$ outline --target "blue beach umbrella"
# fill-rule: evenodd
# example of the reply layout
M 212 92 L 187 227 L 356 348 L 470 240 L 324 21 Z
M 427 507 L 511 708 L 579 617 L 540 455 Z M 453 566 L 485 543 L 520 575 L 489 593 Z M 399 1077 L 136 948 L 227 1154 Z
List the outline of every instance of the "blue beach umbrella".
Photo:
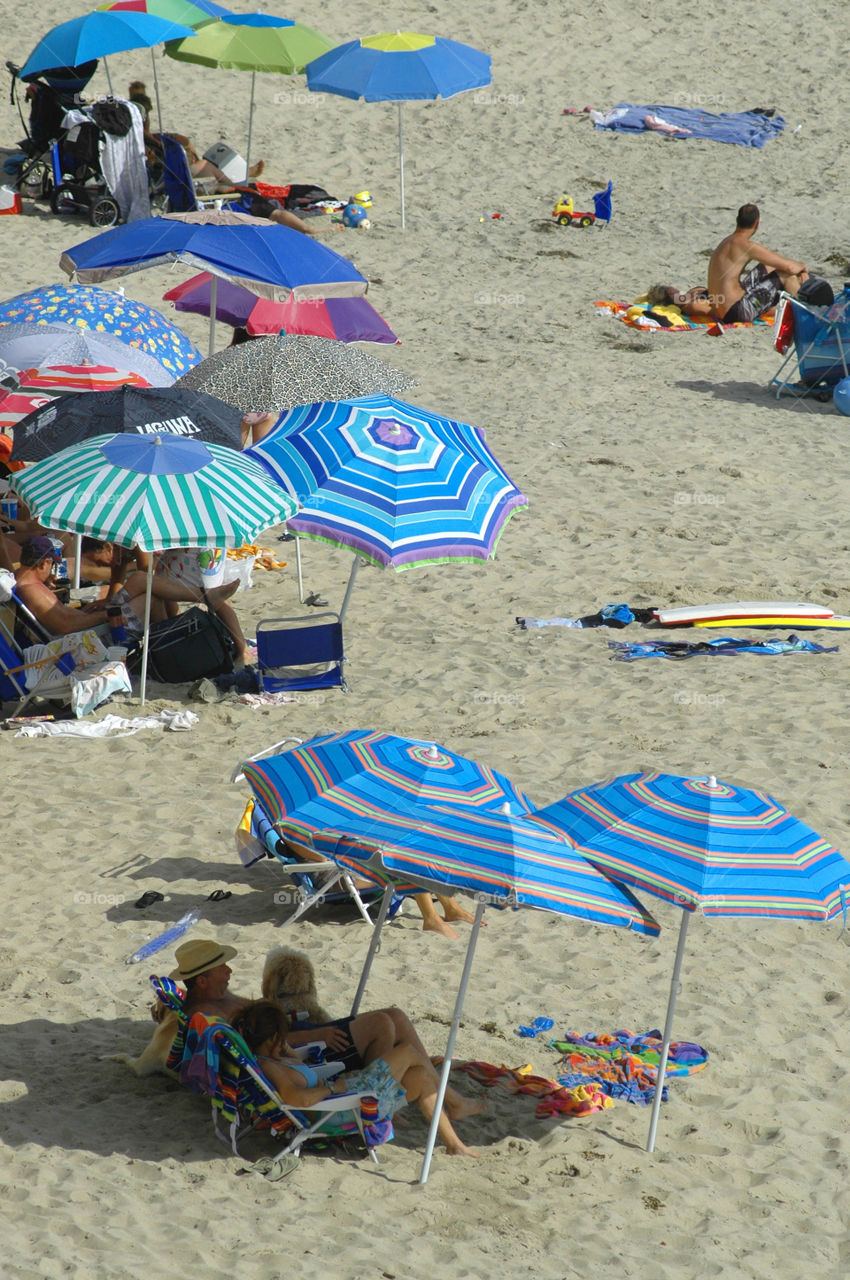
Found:
M 647 1150 L 653 1150 L 687 929 L 691 914 L 698 909 L 707 915 L 829 920 L 846 911 L 850 886 L 850 864 L 833 846 L 767 794 L 735 786 L 710 777 L 687 777 L 648 772 L 625 775 L 575 792 L 537 812 L 534 820 L 566 835 L 578 851 L 618 881 L 647 890 L 683 908 Z
M 0 302 L 0 345 L 6 337 L 3 326 L 72 326 L 84 336 L 112 335 L 130 347 L 136 348 L 157 360 L 173 381 L 201 360 L 201 354 L 185 333 L 155 308 L 127 297 L 121 291 L 71 285 L 46 285 Z
M 401 224 L 405 228 L 404 165 L 402 106 L 404 101 L 444 98 L 491 83 L 491 60 L 489 55 L 464 44 L 440 37 L 410 32 L 382 33 L 348 42 L 316 58 L 306 68 L 308 89 L 369 101 L 395 101 L 398 105 L 398 123 Z
M 298 494 L 304 508 L 289 525 L 294 533 L 351 549 L 356 555 L 342 611 L 346 610 L 360 558 L 399 570 L 425 564 L 486 560 L 494 554 L 504 526 L 513 513 L 528 504 L 490 451 L 481 430 L 384 395 L 293 408 L 260 443 L 249 451 L 290 494 Z
M 312 237 L 274 223 L 219 225 L 153 217 L 112 228 L 62 253 L 60 267 L 83 284 L 120 277 L 152 266 L 180 261 L 240 284 L 259 296 L 280 302 L 295 297 L 325 297 L 356 296 L 366 294 L 367 282 L 350 261 Z
M 55 68 L 73 67 L 123 51 L 150 47 L 158 43 L 191 37 L 195 34 L 192 28 L 142 12 L 128 11 L 96 11 L 54 26 L 36 45 L 19 74 L 22 80 Z

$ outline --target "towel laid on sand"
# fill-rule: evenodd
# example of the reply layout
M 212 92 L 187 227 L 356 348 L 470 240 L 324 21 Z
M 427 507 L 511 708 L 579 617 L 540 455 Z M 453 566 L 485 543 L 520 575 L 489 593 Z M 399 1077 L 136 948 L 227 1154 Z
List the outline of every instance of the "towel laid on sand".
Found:
M 656 657 L 680 660 L 695 656 L 734 655 L 740 653 L 752 653 L 762 655 L 775 655 L 796 652 L 829 653 L 838 652 L 838 646 L 827 647 L 791 634 L 787 640 L 776 639 L 757 641 L 731 637 L 723 637 L 705 642 L 665 641 L 627 642 L 608 641 L 608 647 L 614 651 L 610 656 L 612 660 L 631 662 L 638 659 Z
M 751 328 L 757 326 L 774 324 L 774 311 L 768 311 L 754 321 L 725 324 L 715 319 L 686 317 L 677 307 L 652 307 L 649 303 L 638 301 L 631 303 L 608 300 L 594 301 L 598 314 L 612 316 L 630 327 L 652 332 L 669 333 L 699 331 L 714 337 L 729 329 Z M 662 323 L 656 316 L 661 316 L 668 323 Z
M 564 1055 L 558 1065 L 565 1072 L 557 1078 L 565 1090 L 593 1082 L 608 1097 L 624 1099 L 637 1105 L 645 1105 L 651 1101 L 655 1092 L 662 1041 L 661 1032 L 657 1030 L 636 1034 L 628 1030 L 618 1030 L 612 1033 L 587 1034 L 583 1036 L 568 1032 L 562 1039 L 551 1043 Z M 690 1075 L 706 1066 L 709 1054 L 702 1046 L 689 1042 L 670 1042 L 665 1077 Z M 661 1096 L 667 1099 L 666 1085 Z
M 571 1088 L 564 1088 L 556 1081 L 533 1074 L 533 1069 L 529 1064 L 516 1068 L 501 1067 L 482 1061 L 469 1061 L 455 1065 L 455 1069 L 463 1071 L 488 1088 L 500 1083 L 506 1084 L 513 1092 L 538 1097 L 536 1115 L 541 1118 L 559 1115 L 583 1116 L 614 1105 L 612 1097 L 594 1082 L 586 1080 Z
M 782 133 L 785 127 L 785 120 L 777 114 L 771 117 L 757 111 L 716 114 L 698 109 L 664 105 L 642 105 L 620 103 L 594 123 L 596 128 L 628 133 L 651 131 L 662 132 L 678 138 L 700 138 L 747 147 L 762 148 L 766 142 Z

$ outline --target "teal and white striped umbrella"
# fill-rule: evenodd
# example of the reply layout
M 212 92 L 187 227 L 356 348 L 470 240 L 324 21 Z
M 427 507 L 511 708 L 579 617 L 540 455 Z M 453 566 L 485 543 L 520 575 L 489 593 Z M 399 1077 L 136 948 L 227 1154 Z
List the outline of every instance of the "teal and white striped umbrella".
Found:
M 290 517 L 298 505 L 267 477 L 261 466 L 235 450 L 177 435 L 112 435 L 98 436 L 64 450 L 15 474 L 15 491 L 25 501 L 32 515 L 48 528 L 83 534 L 150 552 L 177 547 L 233 547 L 252 542 L 261 531 Z M 148 569 L 141 676 L 141 701 L 144 705 L 148 662 L 153 556 Z
M 252 542 L 262 530 L 287 520 L 298 506 L 269 476 L 259 464 L 231 449 L 176 435 L 115 435 L 99 436 L 62 451 L 15 475 L 15 488 L 35 518 L 48 528 L 83 534 L 148 551 L 179 547 L 233 547 Z

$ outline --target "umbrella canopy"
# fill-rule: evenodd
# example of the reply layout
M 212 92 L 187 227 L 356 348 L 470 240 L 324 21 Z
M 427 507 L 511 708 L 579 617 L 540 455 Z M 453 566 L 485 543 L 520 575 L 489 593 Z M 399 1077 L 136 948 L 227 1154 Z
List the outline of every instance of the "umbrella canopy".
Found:
M 485 560 L 493 555 L 505 523 L 514 512 L 528 505 L 525 496 L 515 487 L 488 448 L 481 430 L 386 396 L 372 396 L 337 403 L 308 405 L 290 411 L 261 442 L 249 451 L 289 493 L 302 495 L 304 509 L 290 526 L 294 532 L 349 548 L 368 561 L 400 570 L 427 563 L 444 563 L 455 560 Z
M 57 67 L 77 67 L 90 60 L 102 58 L 118 52 L 149 47 L 159 43 L 194 36 L 191 27 L 159 18 L 145 12 L 125 11 L 96 11 L 55 26 L 36 45 L 19 74 L 24 79 Z
M 836 849 L 767 794 L 741 788 L 710 777 L 685 777 L 650 772 L 630 774 L 575 792 L 536 813 L 535 820 L 567 835 L 579 851 L 619 881 L 646 889 L 683 907 L 647 1149 L 653 1150 L 688 923 L 692 912 L 700 908 L 705 914 L 829 920 L 845 909 L 850 885 L 850 865 Z
M 110 229 L 64 252 L 60 259 L 61 268 L 84 284 L 118 277 L 155 265 L 180 261 L 243 285 L 258 295 L 282 302 L 292 294 L 303 297 L 356 296 L 366 293 L 367 281 L 348 260 L 311 237 L 282 225 L 266 222 L 262 225 L 201 225 L 169 218 L 153 217 Z
M 48 528 L 78 533 L 149 551 L 188 546 L 231 547 L 253 542 L 260 531 L 285 520 L 295 505 L 267 480 L 258 466 L 234 450 L 175 435 L 120 435 L 97 436 L 15 474 L 15 488 L 34 516 Z M 153 557 L 149 561 L 141 679 L 142 697 L 145 701 Z
M 399 340 L 384 320 L 366 298 L 291 299 L 283 304 L 259 298 L 248 290 L 227 281 L 218 281 L 216 287 L 215 318 L 234 327 L 244 327 L 251 336 L 277 335 L 282 332 L 316 336 L 344 342 L 369 342 L 395 345 Z M 213 278 L 209 273 L 203 272 L 164 293 L 163 299 L 173 302 L 176 310 L 207 316 L 211 314 Z
M 113 433 L 148 436 L 177 436 L 196 439 L 240 451 L 242 442 L 240 412 L 211 396 L 175 387 L 142 389 L 124 386 L 118 389 L 99 393 L 95 399 L 89 392 L 73 395 L 38 409 L 20 422 L 15 431 L 12 459 L 23 461 L 39 461 L 95 436 Z
M 272 72 L 289 75 L 304 70 L 306 64 L 332 47 L 332 41 L 311 28 L 273 15 L 257 13 L 253 14 L 231 14 L 204 25 L 194 39 L 176 41 L 166 47 L 166 53 L 173 58 L 207 66 L 252 71 L 246 163 L 246 173 L 249 172 L 256 72 Z
M 119 338 L 123 343 L 147 353 L 160 363 L 173 380 L 201 359 L 200 353 L 185 333 L 154 308 L 124 296 L 123 292 L 70 284 L 66 285 L 47 285 L 10 298 L 0 304 L 0 326 L 14 324 L 66 324 Z M 0 327 L 0 344 L 7 336 Z M 126 367 L 115 361 L 116 367 Z
M 171 22 L 194 28 L 214 19 L 229 15 L 231 11 L 211 0 L 116 0 L 116 2 L 97 7 L 110 12 L 143 12 Z
M 80 393 L 101 392 L 114 390 L 123 385 L 145 387 L 149 384 L 138 374 L 100 365 L 63 365 L 21 370 L 16 376 L 14 387 L 0 396 L 0 430 L 12 430 L 23 418 L 57 400 Z
M 86 364 L 112 366 L 139 375 L 150 385 L 170 386 L 174 378 L 154 356 L 107 333 L 77 327 L 71 323 L 0 324 L 0 377 L 7 386 L 17 385 L 19 371 L 58 364 L 81 366 Z
M 429 35 L 397 32 L 380 34 L 352 41 L 337 47 L 313 61 L 306 69 L 308 89 L 318 92 L 326 92 L 368 101 L 396 101 L 398 105 L 398 123 L 401 223 L 405 227 L 404 158 L 402 112 L 403 101 L 452 97 L 461 92 L 491 83 L 491 60 L 489 55 L 461 43 Z
M 376 390 L 401 391 L 415 384 L 415 380 L 376 357 L 328 339 L 299 335 L 282 334 L 277 337 L 264 337 L 217 352 L 185 375 L 178 385 L 207 391 L 246 412 L 257 411 L 279 411 L 318 400 L 330 401 L 353 395 L 365 395 Z

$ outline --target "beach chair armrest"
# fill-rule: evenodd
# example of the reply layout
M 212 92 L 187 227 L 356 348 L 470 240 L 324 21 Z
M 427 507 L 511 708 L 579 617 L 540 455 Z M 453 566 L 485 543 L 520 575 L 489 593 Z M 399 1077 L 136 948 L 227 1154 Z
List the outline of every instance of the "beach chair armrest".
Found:
M 315 1111 L 329 1113 L 341 1111 L 352 1110 L 361 1103 L 363 1099 L 374 1098 L 374 1095 L 364 1092 L 349 1092 L 316 1102 L 307 1107 L 302 1108 L 306 1113 Z

